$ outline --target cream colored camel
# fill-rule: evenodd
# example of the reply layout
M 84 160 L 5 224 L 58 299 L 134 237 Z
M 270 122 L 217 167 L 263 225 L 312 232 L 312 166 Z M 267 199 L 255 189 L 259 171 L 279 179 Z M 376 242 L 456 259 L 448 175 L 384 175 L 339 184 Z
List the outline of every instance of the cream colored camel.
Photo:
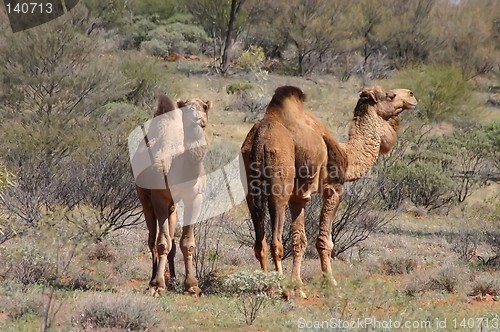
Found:
M 396 133 L 399 128 L 398 114 L 404 110 L 414 108 L 417 102 L 410 90 L 401 89 L 384 92 L 381 88 L 375 87 L 363 90 L 355 108 L 348 141 L 344 143 L 338 143 L 323 124 L 310 113 L 304 111 L 303 106 L 305 95 L 298 87 L 284 86 L 277 89 L 267 109 L 263 119 L 255 124 L 248 134 L 241 148 L 246 174 L 248 187 L 247 202 L 255 230 L 256 237 L 254 250 L 263 270 L 267 271 L 267 246 L 264 231 L 265 206 L 267 205 L 271 219 L 272 233 L 271 254 L 277 271 L 282 273 L 281 261 L 283 256 L 282 234 L 285 221 L 285 208 L 289 207 L 292 219 L 292 235 L 293 257 L 292 278 L 297 282 L 300 295 L 305 296 L 300 289 L 302 282 L 300 274 L 301 263 L 307 244 L 304 227 L 304 206 L 314 192 L 322 194 L 323 204 L 320 217 L 319 232 L 316 243 L 323 273 L 333 286 L 337 284 L 332 274 L 330 258 L 333 247 L 331 232 L 334 218 L 342 196 L 342 189 L 344 182 L 358 179 L 367 173 L 376 161 L 380 153 L 388 153 L 397 140 Z
M 200 145 L 185 137 L 195 137 L 204 136 L 204 129 L 208 121 L 208 111 L 211 107 L 211 102 L 198 99 L 192 99 L 184 102 L 178 101 L 177 108 L 193 107 L 194 112 L 188 112 L 177 109 L 167 96 L 160 95 L 157 110 L 154 114 L 155 118 L 161 116 L 156 124 L 151 124 L 145 138 L 147 144 L 142 146 L 148 151 L 141 153 L 137 153 L 138 158 L 147 159 L 148 153 L 153 165 L 140 174 L 136 175 L 136 190 L 143 209 L 149 233 L 148 240 L 148 245 L 152 255 L 152 274 L 148 288 L 152 294 L 159 294 L 166 289 L 165 274 L 166 264 L 168 260 L 170 277 L 175 278 L 174 260 L 176 249 L 174 239 L 174 233 L 177 220 L 175 204 L 180 198 L 184 204 L 184 223 L 180 243 L 180 247 L 184 257 L 186 275 L 184 283 L 185 293 L 198 295 L 200 291 L 193 266 L 193 255 L 195 246 L 194 229 L 194 224 L 199 215 L 203 190 L 205 186 L 205 173 L 202 161 L 208 149 L 207 145 Z M 173 120 L 178 121 L 180 125 L 172 124 Z

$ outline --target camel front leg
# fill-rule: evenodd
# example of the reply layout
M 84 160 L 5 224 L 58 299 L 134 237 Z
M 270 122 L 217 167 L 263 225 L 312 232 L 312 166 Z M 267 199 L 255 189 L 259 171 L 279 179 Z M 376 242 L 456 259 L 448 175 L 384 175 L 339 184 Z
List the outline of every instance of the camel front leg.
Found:
M 301 288 L 303 284 L 301 277 L 301 265 L 304 253 L 307 247 L 307 238 L 305 232 L 305 221 L 304 214 L 305 202 L 290 202 L 289 206 L 291 214 L 292 222 L 292 236 L 293 258 L 293 264 L 291 277 L 293 281 L 297 283 L 296 290 L 302 298 L 306 297 L 305 293 L 303 292 Z
M 341 200 L 342 187 L 339 183 L 335 185 L 326 185 L 323 191 L 323 204 L 321 212 L 318 239 L 317 237 L 316 246 L 319 256 L 323 275 L 332 286 L 336 286 L 337 283 L 332 274 L 331 261 L 331 255 L 333 248 L 332 233 L 332 224 Z
M 184 224 L 180 241 L 180 247 L 183 254 L 185 266 L 185 271 L 186 275 L 184 283 L 185 292 L 184 293 L 198 296 L 201 292 L 201 290 L 198 286 L 198 282 L 194 267 L 194 259 L 195 243 L 194 228 L 201 211 L 202 195 L 197 193 L 192 199 L 184 200 L 184 216 L 183 220 Z
M 173 201 L 169 202 L 162 201 L 164 202 L 154 202 L 155 212 L 158 219 L 158 232 L 156 242 L 156 248 L 158 255 L 158 265 L 155 276 L 151 282 L 152 286 L 156 287 L 156 291 L 159 293 L 163 292 L 166 288 L 165 275 L 167 260 L 167 256 L 171 250 L 173 233 L 171 237 L 168 221 L 170 214 L 175 211 L 175 206 Z

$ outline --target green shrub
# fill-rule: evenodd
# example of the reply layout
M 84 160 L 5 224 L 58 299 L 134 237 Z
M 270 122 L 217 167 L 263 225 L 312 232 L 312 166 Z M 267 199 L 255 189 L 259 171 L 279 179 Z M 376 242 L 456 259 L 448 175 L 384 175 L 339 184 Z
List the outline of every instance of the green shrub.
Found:
M 254 86 L 252 83 L 248 82 L 238 82 L 230 84 L 226 87 L 226 93 L 230 95 L 237 93 L 240 93 L 251 90 L 255 87 Z
M 160 320 L 159 313 L 161 309 L 158 303 L 149 298 L 143 296 L 133 295 L 102 294 L 100 295 L 86 298 L 80 302 L 72 318 L 72 322 L 75 327 L 88 330 L 105 329 L 112 329 L 135 330 L 144 331 L 152 328 L 159 324 Z
M 412 89 L 418 100 L 418 108 L 427 120 L 432 121 L 436 121 L 451 120 L 470 113 L 470 109 L 474 106 L 471 102 L 471 91 L 466 80 L 462 76 L 460 69 L 449 65 L 427 65 L 412 69 L 403 70 L 397 73 L 395 78 L 399 83 L 398 85 Z
M 164 57 L 168 55 L 169 53 L 169 45 L 168 45 L 164 42 L 160 40 L 154 39 L 151 40 L 142 42 L 140 48 L 148 54 L 154 56 Z
M 185 54 L 197 54 L 201 52 L 203 45 L 207 44 L 210 40 L 205 31 L 200 27 L 186 22 L 186 18 L 183 16 L 174 16 L 166 24 L 160 25 L 155 28 L 148 33 L 149 42 L 155 41 L 155 45 L 150 45 L 149 48 L 153 50 L 152 46 L 156 46 L 156 50 L 161 49 L 163 54 L 153 54 L 165 56 L 168 52 L 173 51 Z M 145 41 L 141 44 L 141 48 L 143 48 L 143 44 L 148 43 Z M 174 20 L 177 18 L 181 19 L 181 22 Z
M 199 61 L 178 61 L 170 65 L 171 67 L 175 68 L 175 71 L 182 74 L 186 75 L 187 77 L 206 74 L 209 72 L 209 69 L 203 62 Z
M 249 49 L 244 51 L 237 60 L 237 64 L 242 67 L 245 71 L 250 72 L 259 72 L 265 60 L 265 54 L 263 48 L 255 45 L 251 45 Z
M 254 272 L 239 272 L 232 275 L 224 282 L 224 288 L 227 292 L 236 296 L 236 303 L 238 311 L 244 316 L 246 324 L 250 325 L 254 322 L 262 308 L 281 296 L 281 287 L 280 282 L 284 277 L 276 272 L 267 273 L 259 270 Z
M 121 65 L 121 69 L 124 75 L 131 83 L 130 91 L 126 97 L 128 102 L 136 105 L 153 104 L 158 90 L 168 94 L 174 94 L 176 87 L 175 83 L 176 81 L 175 76 L 167 72 L 163 62 L 155 58 L 152 58 L 139 53 L 131 53 L 133 54 L 124 53 Z
M 450 205 L 454 197 L 455 182 L 443 171 L 439 164 L 430 161 L 418 160 L 406 168 L 404 181 L 408 191 L 409 198 L 415 205 L 424 207 L 430 210 Z

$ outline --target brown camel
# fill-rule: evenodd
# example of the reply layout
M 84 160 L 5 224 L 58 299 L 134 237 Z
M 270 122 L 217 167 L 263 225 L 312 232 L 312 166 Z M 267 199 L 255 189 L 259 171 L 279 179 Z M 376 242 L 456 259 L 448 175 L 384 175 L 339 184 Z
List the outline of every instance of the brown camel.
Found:
M 194 224 L 199 215 L 202 195 L 205 185 L 205 173 L 202 161 L 209 147 L 205 144 L 193 144 L 192 137 L 201 137 L 205 139 L 204 129 L 208 121 L 208 111 L 212 105 L 210 101 L 203 101 L 199 99 L 193 99 L 185 101 L 177 101 L 177 109 L 169 98 L 161 94 L 158 99 L 158 107 L 148 131 L 144 138 L 146 143 L 142 145 L 143 152 L 138 150 L 136 156 L 142 160 L 150 158 L 153 167 L 148 168 L 140 174 L 133 173 L 136 179 L 136 190 L 143 209 L 149 233 L 148 240 L 148 245 L 152 255 L 152 274 L 148 289 L 152 295 L 157 295 L 164 291 L 166 287 L 165 276 L 166 264 L 168 260 L 170 277 L 175 279 L 174 259 L 176 251 L 174 236 L 177 219 L 175 204 L 178 200 L 182 200 L 184 204 L 184 222 L 180 243 L 180 247 L 184 257 L 186 275 L 184 283 L 185 293 L 198 295 L 200 291 L 193 266 L 193 255 L 195 246 L 194 229 Z M 180 125 L 171 123 L 176 118 Z M 183 110 L 190 108 L 192 112 Z M 154 124 L 154 119 L 160 119 Z M 191 135 L 191 140 L 185 138 Z
M 330 261 L 333 244 L 331 235 L 332 223 L 341 200 L 343 183 L 358 179 L 367 173 L 377 160 L 379 154 L 389 152 L 396 142 L 396 133 L 399 128 L 399 113 L 407 109 L 413 109 L 417 102 L 410 90 L 400 89 L 385 92 L 379 87 L 364 89 L 355 108 L 348 141 L 344 143 L 338 143 L 323 124 L 311 114 L 303 110 L 305 95 L 298 87 L 284 86 L 276 90 L 262 120 L 256 123 L 248 134 L 241 148 L 248 187 L 247 202 L 256 233 L 254 252 L 263 270 L 267 271 L 267 246 L 264 231 L 264 218 L 266 204 L 270 214 L 272 230 L 271 254 L 277 271 L 282 273 L 281 261 L 283 256 L 282 234 L 285 221 L 285 208 L 289 207 L 292 219 L 292 235 L 293 257 L 292 278 L 297 283 L 299 295 L 305 296 L 300 287 L 302 283 L 300 272 L 302 258 L 307 245 L 304 227 L 304 209 L 306 202 L 310 200 L 312 194 L 317 192 L 322 195 L 323 203 L 320 217 L 319 232 L 316 243 L 323 274 L 333 286 L 337 284 L 332 274 Z

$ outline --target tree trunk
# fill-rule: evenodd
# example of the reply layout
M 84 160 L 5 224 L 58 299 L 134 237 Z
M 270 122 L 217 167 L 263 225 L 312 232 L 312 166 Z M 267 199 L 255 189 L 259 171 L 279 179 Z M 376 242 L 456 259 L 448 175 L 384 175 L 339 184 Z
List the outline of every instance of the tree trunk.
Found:
M 228 26 L 224 48 L 222 56 L 221 70 L 224 75 L 227 71 L 230 63 L 229 54 L 233 41 L 233 35 L 235 28 L 235 22 L 242 4 L 243 4 L 244 0 L 231 0 L 231 5 L 229 21 Z

